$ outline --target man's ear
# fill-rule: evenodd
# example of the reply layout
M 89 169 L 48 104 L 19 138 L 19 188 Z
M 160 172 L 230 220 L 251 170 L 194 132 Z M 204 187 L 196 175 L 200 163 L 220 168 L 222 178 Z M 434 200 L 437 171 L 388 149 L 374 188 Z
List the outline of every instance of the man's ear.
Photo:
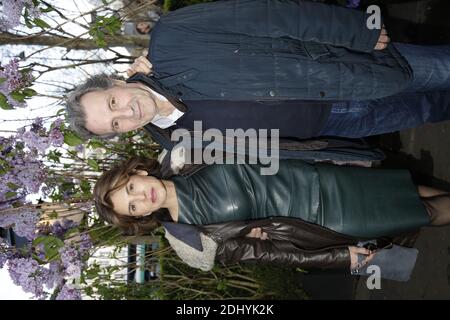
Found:
M 135 170 L 134 174 L 144 176 L 148 176 L 148 172 L 144 170 Z
M 113 79 L 113 81 L 114 85 L 119 86 L 123 86 L 127 84 L 125 81 L 116 79 Z

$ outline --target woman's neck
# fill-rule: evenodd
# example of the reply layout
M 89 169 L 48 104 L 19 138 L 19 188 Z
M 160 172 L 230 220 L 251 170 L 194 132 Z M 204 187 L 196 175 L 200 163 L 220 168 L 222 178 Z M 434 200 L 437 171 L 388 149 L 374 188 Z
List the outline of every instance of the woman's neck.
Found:
M 166 198 L 163 207 L 167 208 L 173 221 L 177 222 L 178 220 L 178 201 L 176 193 L 175 184 L 171 181 L 165 180 L 161 180 L 166 190 Z

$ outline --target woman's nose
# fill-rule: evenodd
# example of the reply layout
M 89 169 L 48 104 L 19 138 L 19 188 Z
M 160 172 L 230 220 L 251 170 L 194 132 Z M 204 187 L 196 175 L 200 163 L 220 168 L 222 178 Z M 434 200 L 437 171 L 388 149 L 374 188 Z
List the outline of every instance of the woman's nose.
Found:
M 144 192 L 136 192 L 132 194 L 134 202 L 135 201 L 141 201 L 145 200 L 146 196 L 145 196 Z

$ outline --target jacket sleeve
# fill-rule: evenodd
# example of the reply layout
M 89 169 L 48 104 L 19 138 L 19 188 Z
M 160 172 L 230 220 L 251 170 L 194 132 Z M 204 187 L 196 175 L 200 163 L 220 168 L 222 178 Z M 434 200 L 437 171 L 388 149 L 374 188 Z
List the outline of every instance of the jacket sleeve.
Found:
M 270 240 L 262 240 L 242 237 L 228 240 L 218 245 L 216 256 L 216 261 L 226 264 L 239 263 L 255 263 L 280 265 L 304 268 L 336 269 L 341 268 L 350 268 L 350 257 L 349 250 L 345 247 L 334 248 L 312 251 L 304 250 L 300 249 L 288 241 Z
M 229 34 L 240 34 L 249 36 L 279 38 L 288 37 L 304 41 L 310 41 L 349 48 L 358 51 L 369 53 L 373 51 L 378 40 L 381 30 L 367 28 L 367 20 L 370 15 L 361 11 L 338 6 L 299 0 L 230 0 L 195 6 L 191 6 L 175 11 L 166 21 L 178 26 L 197 31 Z

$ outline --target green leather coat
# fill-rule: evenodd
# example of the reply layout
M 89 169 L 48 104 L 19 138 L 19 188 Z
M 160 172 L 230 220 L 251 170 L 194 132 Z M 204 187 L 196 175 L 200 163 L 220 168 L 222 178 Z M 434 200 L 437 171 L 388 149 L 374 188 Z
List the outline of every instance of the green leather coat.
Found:
M 203 225 L 232 221 L 262 219 L 270 217 L 287 217 L 296 218 L 328 228 L 336 232 L 355 237 L 381 237 L 414 230 L 429 223 L 428 216 L 407 171 L 335 166 L 324 164 L 313 165 L 297 160 L 281 160 L 278 174 L 271 176 L 261 176 L 259 165 L 214 165 L 206 167 L 187 177 L 174 177 L 179 206 L 179 223 Z

